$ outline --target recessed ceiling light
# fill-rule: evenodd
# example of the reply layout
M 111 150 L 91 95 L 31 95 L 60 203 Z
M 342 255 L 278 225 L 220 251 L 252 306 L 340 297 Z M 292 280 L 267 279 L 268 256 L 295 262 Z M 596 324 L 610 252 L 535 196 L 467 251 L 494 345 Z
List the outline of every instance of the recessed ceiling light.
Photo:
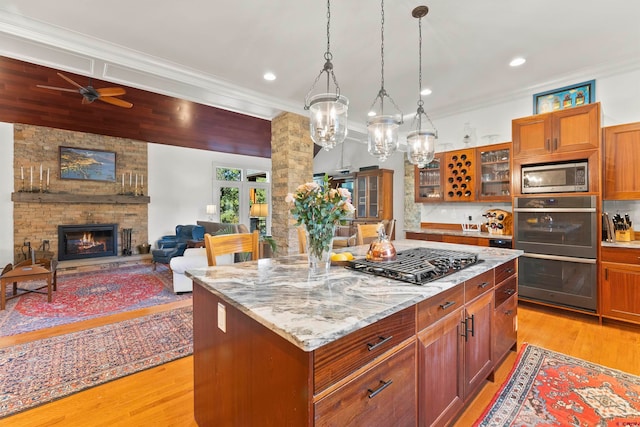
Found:
M 369 117 L 373 117 L 376 116 L 376 112 L 374 111 L 370 111 L 368 114 Z
M 421 95 L 426 96 L 432 94 L 432 90 L 428 88 L 423 89 L 420 93 Z
M 518 58 L 515 58 L 508 64 L 512 67 L 516 67 L 522 65 L 526 62 L 526 59 L 521 57 L 516 57 Z
M 272 81 L 276 79 L 276 75 L 275 74 L 271 72 L 268 72 L 263 75 L 263 78 L 268 81 Z

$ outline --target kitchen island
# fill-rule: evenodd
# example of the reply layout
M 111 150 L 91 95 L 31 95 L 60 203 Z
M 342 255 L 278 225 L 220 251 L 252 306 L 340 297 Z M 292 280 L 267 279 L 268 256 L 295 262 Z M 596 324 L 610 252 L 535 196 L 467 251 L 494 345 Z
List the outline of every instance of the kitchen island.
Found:
M 187 271 L 194 282 L 194 376 L 195 416 L 199 426 L 248 425 L 254 426 L 399 425 L 433 424 L 453 416 L 491 373 L 505 346 L 507 351 L 515 345 L 515 306 L 510 310 L 511 325 L 505 339 L 503 321 L 496 321 L 495 301 L 507 299 L 495 296 L 499 287 L 513 302 L 517 288 L 516 259 L 521 251 L 409 240 L 393 242 L 398 251 L 420 246 L 477 253 L 482 262 L 435 281 L 420 285 L 370 275 L 341 267 L 332 267 L 328 276 L 308 277 L 306 255 L 294 256 Z M 367 247 L 350 248 L 356 257 L 364 257 Z M 455 372 L 442 372 L 443 366 L 451 366 Z

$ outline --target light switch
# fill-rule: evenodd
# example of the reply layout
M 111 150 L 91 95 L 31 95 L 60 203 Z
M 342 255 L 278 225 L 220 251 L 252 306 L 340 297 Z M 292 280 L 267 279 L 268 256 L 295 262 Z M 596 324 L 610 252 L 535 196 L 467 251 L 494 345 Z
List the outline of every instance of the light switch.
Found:
M 225 334 L 226 332 L 226 307 L 222 303 L 218 303 L 218 328 L 224 332 Z

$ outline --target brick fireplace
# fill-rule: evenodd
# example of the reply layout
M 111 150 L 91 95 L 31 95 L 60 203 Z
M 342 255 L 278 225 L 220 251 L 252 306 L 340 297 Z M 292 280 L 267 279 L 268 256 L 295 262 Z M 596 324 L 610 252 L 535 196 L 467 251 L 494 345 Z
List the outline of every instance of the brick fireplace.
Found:
M 58 225 L 115 224 L 119 230 L 132 229 L 132 245 L 134 249 L 140 244 L 148 242 L 148 197 L 119 195 L 121 182 L 107 182 L 63 179 L 59 179 L 59 146 L 83 148 L 111 151 L 116 152 L 116 176 L 132 173 L 147 176 L 147 143 L 127 139 L 27 125 L 14 124 L 14 192 L 12 196 L 14 211 L 14 262 L 21 259 L 25 242 L 37 249 L 47 246 L 59 257 Z M 36 193 L 22 192 L 21 167 L 29 185 L 31 167 L 34 171 L 34 188 L 39 188 L 39 168 L 42 163 L 45 178 L 49 170 L 50 184 L 49 193 Z M 115 254 L 122 254 L 122 239 L 116 238 Z
M 118 229 L 117 224 L 83 224 L 79 225 L 58 225 L 58 261 L 66 260 L 92 258 L 117 255 Z

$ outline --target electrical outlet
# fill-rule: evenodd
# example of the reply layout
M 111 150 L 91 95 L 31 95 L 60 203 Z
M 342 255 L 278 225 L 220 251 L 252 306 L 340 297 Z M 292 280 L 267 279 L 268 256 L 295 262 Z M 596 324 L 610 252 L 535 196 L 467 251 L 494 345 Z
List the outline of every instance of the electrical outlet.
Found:
M 226 333 L 226 307 L 222 303 L 218 303 L 218 312 L 217 310 L 218 318 L 218 327 L 222 332 Z
M 472 215 L 469 215 L 468 218 L 469 221 L 472 221 Z

